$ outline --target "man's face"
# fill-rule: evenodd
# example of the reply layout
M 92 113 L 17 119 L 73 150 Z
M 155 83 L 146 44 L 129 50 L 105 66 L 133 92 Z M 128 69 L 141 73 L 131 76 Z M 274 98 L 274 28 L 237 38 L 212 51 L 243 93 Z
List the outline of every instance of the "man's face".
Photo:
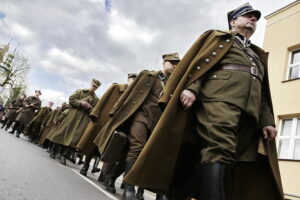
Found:
M 98 89 L 98 86 L 92 84 L 90 90 L 94 92 Z
M 37 90 L 37 92 L 35 92 L 35 96 L 38 97 L 40 96 L 40 94 Z
M 170 76 L 171 74 L 172 73 L 179 62 L 180 61 L 164 61 L 163 66 L 163 70 L 164 68 L 165 75 Z
M 247 29 L 252 32 L 252 35 L 255 32 L 256 28 L 257 19 L 254 13 L 249 13 L 242 15 L 231 21 L 231 24 L 232 30 L 239 32 L 239 30 Z
M 129 87 L 135 79 L 136 78 L 131 77 L 130 78 L 129 77 L 127 81 L 129 82 L 127 82 Z

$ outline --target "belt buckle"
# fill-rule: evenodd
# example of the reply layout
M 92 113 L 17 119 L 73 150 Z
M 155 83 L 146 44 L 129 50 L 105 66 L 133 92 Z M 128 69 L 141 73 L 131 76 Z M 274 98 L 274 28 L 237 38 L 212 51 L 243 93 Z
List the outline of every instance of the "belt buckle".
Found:
M 251 65 L 250 72 L 251 74 L 257 76 L 258 76 L 257 70 L 258 71 L 256 67 L 252 66 Z

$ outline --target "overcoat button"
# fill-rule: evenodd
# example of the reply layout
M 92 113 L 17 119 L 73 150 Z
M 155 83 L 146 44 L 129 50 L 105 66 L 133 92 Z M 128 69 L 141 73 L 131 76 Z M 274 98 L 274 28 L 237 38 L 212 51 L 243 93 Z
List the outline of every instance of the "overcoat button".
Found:
M 256 80 L 256 77 L 253 77 L 253 80 Z
M 133 105 L 134 104 L 137 102 L 133 101 Z
M 147 86 L 150 87 L 150 84 L 148 82 Z
M 219 48 L 223 49 L 221 48 L 225 47 L 223 45 L 219 45 Z
M 189 78 L 191 78 L 192 74 L 189 74 Z
M 256 65 L 254 62 L 251 64 L 255 66 Z
M 143 93 L 143 90 L 140 90 L 140 93 Z
M 205 59 L 205 62 L 208 63 L 210 61 L 207 57 L 207 59 Z
M 231 41 L 228 39 L 225 41 L 228 43 Z
M 196 70 L 197 68 L 198 72 L 200 70 L 200 66 L 197 66 Z
M 218 76 L 215 75 L 212 77 L 216 78 Z
M 249 58 L 252 62 L 253 58 L 252 57 Z
M 216 52 L 212 52 L 212 55 L 215 56 L 218 54 Z
M 170 94 L 170 97 L 174 96 L 172 95 L 174 94 Z

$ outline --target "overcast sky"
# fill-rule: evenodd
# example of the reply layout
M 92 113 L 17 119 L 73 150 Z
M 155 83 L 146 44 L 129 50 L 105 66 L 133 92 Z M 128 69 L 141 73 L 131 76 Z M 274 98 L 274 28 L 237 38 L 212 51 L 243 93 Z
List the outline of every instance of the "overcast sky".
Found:
M 113 83 L 125 83 L 128 73 L 138 72 L 144 69 L 160 69 L 162 65 L 161 55 L 166 53 L 177 52 L 182 56 L 200 34 L 209 29 L 228 29 L 226 16 L 227 12 L 247 2 L 240 0 L 112 0 L 110 6 L 106 6 L 105 0 L 0 0 L 0 45 L 11 41 L 12 48 L 17 48 L 20 53 L 29 58 L 32 67 L 29 77 L 29 86 L 27 94 L 32 96 L 34 89 L 41 89 L 43 94 L 41 98 L 44 106 L 49 100 L 54 101 L 56 106 L 67 100 L 70 94 L 77 89 L 89 87 L 92 77 L 102 81 L 102 86 L 97 90 L 98 97 Z M 263 17 L 293 2 L 292 0 L 251 0 L 250 5 L 262 12 L 262 17 L 258 24 L 257 31 L 251 39 L 253 43 L 262 46 L 266 21 Z

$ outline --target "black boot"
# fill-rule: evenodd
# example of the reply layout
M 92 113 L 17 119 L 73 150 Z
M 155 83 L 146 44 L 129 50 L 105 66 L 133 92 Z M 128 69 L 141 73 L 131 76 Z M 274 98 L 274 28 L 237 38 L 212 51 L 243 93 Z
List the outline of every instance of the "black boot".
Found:
M 65 165 L 66 165 L 66 157 L 63 155 L 62 155 L 59 161 L 60 164 Z
M 61 157 L 59 162 L 61 163 L 59 164 L 66 165 L 66 160 L 69 154 L 70 154 L 71 148 L 72 147 L 66 146 L 68 147 L 64 146 L 64 149 Z
M 51 148 L 49 152 L 50 152 L 49 157 L 53 159 L 55 159 L 57 155 L 59 144 L 54 143 Z
M 104 172 L 102 170 L 98 178 L 98 182 L 100 182 L 102 184 L 104 181 L 106 176 Z
M 160 194 L 159 193 L 156 193 L 156 199 L 155 200 L 170 200 L 166 197 L 166 195 Z M 170 199 L 171 200 L 171 199 Z
M 126 182 L 125 183 L 125 187 L 122 195 L 121 200 L 137 200 L 137 198 L 135 196 L 135 186 Z M 129 172 L 134 164 L 135 160 L 127 160 L 125 164 L 125 174 Z
M 2 122 L 2 124 L 1 128 L 3 129 L 6 124 L 7 120 L 8 119 L 4 119 Z
M 143 197 L 144 193 L 144 189 L 139 187 L 138 187 L 136 195 L 136 198 L 139 200 L 144 200 L 144 195 Z
M 111 193 L 115 194 L 116 192 L 115 186 L 115 182 L 117 178 L 114 174 L 110 174 L 106 176 L 104 181 L 103 184 L 105 187 L 105 189 Z
M 97 167 L 99 163 L 100 159 L 97 157 L 95 157 L 95 160 L 93 166 L 93 170 L 92 168 L 91 173 L 93 173 L 100 172 L 100 168 Z
M 80 174 L 82 174 L 82 175 L 86 176 L 88 171 L 91 159 L 87 156 L 86 156 L 84 164 L 81 170 L 80 169 Z
M 120 189 L 124 189 L 125 188 L 125 184 L 124 180 L 123 180 L 120 186 Z
M 17 130 L 16 137 L 19 138 L 20 138 L 21 131 Z
M 197 165 L 196 169 L 197 177 L 199 178 L 198 187 L 199 195 L 199 199 L 208 200 L 225 200 L 225 187 L 224 189 L 225 174 L 226 164 L 225 164 L 217 162 L 215 163 L 201 163 Z
M 12 121 L 8 121 L 5 128 L 5 131 L 7 131 L 10 127 L 12 123 Z
M 9 132 L 9 133 L 14 134 L 18 127 L 17 128 L 17 124 L 16 124 L 12 127 L 14 128 L 10 131 Z

